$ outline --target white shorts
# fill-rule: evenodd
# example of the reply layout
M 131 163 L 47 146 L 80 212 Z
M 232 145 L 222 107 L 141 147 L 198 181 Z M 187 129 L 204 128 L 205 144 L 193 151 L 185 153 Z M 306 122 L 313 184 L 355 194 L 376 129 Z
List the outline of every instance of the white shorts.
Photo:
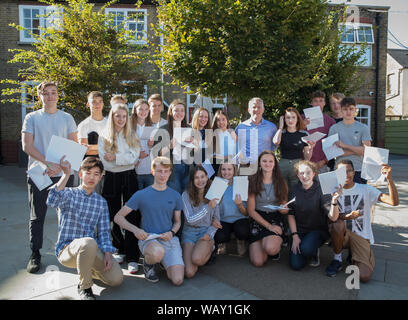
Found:
M 141 240 L 138 241 L 139 248 L 142 254 L 144 255 L 145 248 L 152 242 L 157 242 L 165 249 L 165 253 L 163 258 L 161 262 L 166 270 L 170 266 L 179 265 L 183 265 L 184 267 L 184 262 L 182 256 L 182 251 L 178 237 L 174 236 L 170 241 L 166 241 L 162 239 Z

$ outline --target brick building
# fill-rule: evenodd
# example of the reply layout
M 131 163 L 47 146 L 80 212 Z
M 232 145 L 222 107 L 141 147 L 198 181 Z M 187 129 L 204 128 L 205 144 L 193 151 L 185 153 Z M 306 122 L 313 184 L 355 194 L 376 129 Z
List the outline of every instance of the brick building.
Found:
M 343 36 L 343 45 L 366 42 L 368 49 L 364 58 L 361 62 L 360 71 L 364 78 L 364 87 L 355 94 L 360 112 L 357 118 L 370 126 L 375 145 L 384 147 L 386 78 L 388 7 L 368 6 L 358 6 L 358 14 L 348 22 L 346 32 Z M 31 36 L 8 25 L 13 22 L 30 28 L 35 31 L 37 26 L 46 23 L 34 16 L 46 8 L 43 3 L 36 1 L 14 0 L 1 0 L 0 5 L 0 79 L 17 79 L 18 65 L 6 63 L 13 57 L 7 49 L 15 49 L 31 47 L 32 41 Z M 19 159 L 19 141 L 21 137 L 21 127 L 26 111 L 26 105 L 8 103 L 0 105 L 0 161 L 7 163 L 17 163 Z M 140 17 L 129 23 L 128 27 L 156 42 L 161 39 L 154 39 L 150 25 L 157 23 L 155 1 L 144 1 L 139 11 Z M 187 102 L 188 108 L 187 117 L 191 117 L 191 107 L 198 97 L 194 95 L 186 95 L 180 88 L 167 86 L 165 87 L 145 87 L 144 97 L 156 93 L 161 93 L 167 106 L 175 98 L 181 98 Z M 118 4 L 113 5 L 108 11 L 125 16 L 135 10 L 134 6 L 135 0 L 120 0 Z M 226 96 L 210 101 L 211 108 L 223 108 L 227 101 Z M 156 79 L 163 79 L 160 71 L 152 68 L 149 73 Z M 94 1 L 99 6 L 107 1 L 101 0 Z M 144 50 L 149 50 L 147 44 Z

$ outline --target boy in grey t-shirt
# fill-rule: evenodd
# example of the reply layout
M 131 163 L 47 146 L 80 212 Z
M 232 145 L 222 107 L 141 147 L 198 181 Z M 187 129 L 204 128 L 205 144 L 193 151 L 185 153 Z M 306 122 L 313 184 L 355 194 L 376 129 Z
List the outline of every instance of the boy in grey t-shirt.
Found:
M 332 126 L 329 131 L 329 136 L 338 133 L 339 137 L 339 141 L 335 144 L 344 150 L 344 155 L 336 158 L 336 163 L 343 159 L 348 159 L 352 161 L 355 171 L 354 182 L 359 183 L 367 183 L 367 180 L 361 178 L 361 170 L 364 153 L 364 146 L 371 146 L 371 135 L 368 126 L 360 122 L 355 120 L 356 110 L 356 104 L 354 99 L 346 97 L 341 101 L 341 105 L 343 117 L 343 120 Z
M 47 166 L 47 173 L 55 184 L 62 174 L 61 168 L 59 164 L 48 162 L 45 158 L 46 152 L 53 135 L 77 141 L 77 130 L 75 122 L 72 116 L 62 111 L 57 109 L 58 95 L 57 83 L 44 81 L 37 88 L 37 93 L 43 107 L 39 110 L 27 114 L 24 120 L 22 128 L 22 143 L 23 151 L 28 154 L 29 158 L 28 168 L 35 162 L 41 162 Z M 28 273 L 35 273 L 39 271 L 41 263 L 40 249 L 42 248 L 43 240 L 43 228 L 47 209 L 46 200 L 48 196 L 48 189 L 39 190 L 29 177 L 28 184 L 30 215 L 29 227 L 30 239 L 30 246 L 32 253 L 27 266 Z M 66 186 L 72 186 L 73 182 L 73 176 L 72 173 Z
M 176 234 L 181 226 L 181 212 L 183 205 L 180 194 L 167 186 L 167 182 L 171 174 L 172 165 L 169 158 L 164 157 L 157 157 L 152 162 L 152 174 L 154 177 L 154 184 L 146 188 L 135 193 L 116 215 L 113 220 L 123 228 L 133 233 L 139 240 L 139 247 L 144 257 L 143 267 L 146 280 L 156 283 L 159 279 L 154 269 L 155 264 L 162 263 L 167 273 L 167 275 L 174 285 L 181 285 L 184 279 L 184 265 L 180 243 Z M 140 210 L 142 217 L 141 229 L 126 220 L 126 216 L 132 212 L 132 210 Z

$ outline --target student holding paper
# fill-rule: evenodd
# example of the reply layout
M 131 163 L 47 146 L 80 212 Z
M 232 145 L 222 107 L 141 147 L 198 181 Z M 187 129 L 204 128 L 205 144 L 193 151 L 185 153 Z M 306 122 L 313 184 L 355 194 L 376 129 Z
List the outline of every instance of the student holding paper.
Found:
M 227 113 L 219 109 L 215 114 L 213 119 L 212 128 L 214 136 L 214 143 L 213 141 L 215 155 L 214 156 L 214 162 L 213 166 L 215 171 L 218 172 L 218 169 L 221 163 L 226 163 L 231 162 L 232 158 L 236 155 L 237 151 L 237 142 L 238 138 L 234 130 L 229 128 L 229 121 Z
M 28 169 L 36 160 L 47 166 L 47 173 L 53 182 L 56 183 L 62 174 L 59 163 L 49 163 L 45 158 L 47 150 L 53 135 L 77 141 L 77 128 L 73 116 L 56 108 L 59 97 L 57 84 L 54 82 L 44 81 L 38 85 L 37 90 L 38 98 L 42 105 L 42 109 L 28 113 L 25 117 L 22 128 L 22 145 L 23 151 L 29 156 Z M 45 218 L 47 210 L 46 200 L 49 192 L 47 188 L 40 191 L 32 180 L 28 177 L 28 191 L 30 212 L 29 233 L 30 248 L 32 252 L 27 265 L 27 272 L 31 273 L 35 273 L 40 270 L 41 262 L 41 256 L 40 252 L 43 242 L 43 230 Z M 74 178 L 70 175 L 67 185 L 72 187 Z
M 236 177 L 238 173 L 237 165 L 226 163 L 220 165 L 218 176 L 229 181 L 229 185 L 226 190 L 219 205 L 220 207 L 220 215 L 222 228 L 217 230 L 214 238 L 218 249 L 218 254 L 222 254 L 226 253 L 226 245 L 230 240 L 232 232 L 234 233 L 237 240 L 237 247 L 238 255 L 243 256 L 246 252 L 247 248 L 246 243 L 249 237 L 249 226 L 248 213 L 246 207 L 246 202 L 242 201 L 241 195 L 237 194 L 234 199 L 233 194 L 233 183 L 234 177 Z
M 177 191 L 181 194 L 186 190 L 188 186 L 190 166 L 188 157 L 190 156 L 191 149 L 181 145 L 181 142 L 177 140 L 174 134 L 176 128 L 189 128 L 185 117 L 186 113 L 186 107 L 184 102 L 176 98 L 170 105 L 168 110 L 167 119 L 168 123 L 161 127 L 157 135 L 156 136 L 160 135 L 160 131 L 165 129 L 168 133 L 170 138 L 170 143 L 168 146 L 164 146 L 161 150 L 161 155 L 165 156 L 169 154 L 172 162 L 174 166 L 172 175 L 169 181 L 169 186 Z M 193 142 L 193 138 L 192 136 L 186 137 L 185 142 L 189 143 Z M 160 141 L 159 137 L 154 139 Z
M 207 263 L 213 250 L 214 244 L 214 236 L 218 228 L 221 227 L 220 222 L 219 206 L 216 199 L 210 200 L 204 199 L 211 183 L 205 170 L 202 166 L 198 165 L 192 169 L 190 175 L 189 186 L 188 190 L 184 191 L 182 195 L 183 205 L 183 209 L 185 220 L 182 233 L 181 242 L 183 253 L 183 258 L 185 266 L 185 276 L 190 279 L 195 275 L 199 267 Z
M 197 150 L 201 155 L 201 158 L 195 158 L 195 164 L 202 164 L 207 158 L 212 160 L 212 154 L 207 154 L 212 144 L 212 133 L 208 134 L 213 131 L 208 131 L 206 136 L 206 130 L 211 129 L 210 118 L 210 114 L 207 109 L 202 107 L 198 107 L 195 111 L 191 123 L 191 127 L 195 130 L 200 132 L 194 132 L 195 139 L 199 138 L 199 140 L 195 142 L 199 147 L 199 151 Z
M 102 162 L 96 157 L 87 157 L 82 163 L 78 173 L 81 179 L 81 186 L 74 188 L 65 188 L 71 172 L 71 166 L 64 156 L 60 162 L 63 174 L 56 185 L 51 187 L 47 200 L 47 205 L 53 208 L 58 208 L 60 212 L 59 216 L 58 239 L 55 252 L 59 262 L 66 267 L 77 269 L 79 276 L 78 293 L 81 300 L 96 300 L 92 291 L 93 279 L 98 279 L 110 286 L 119 286 L 123 280 L 123 273 L 118 263 L 113 259 L 112 255 L 115 251 L 110 238 L 110 227 L 108 206 L 106 200 L 94 191 L 99 182 L 102 178 L 104 169 Z M 98 230 L 97 235 L 94 230 Z
M 348 259 L 350 263 L 356 265 L 359 269 L 360 281 L 367 282 L 371 279 L 375 264 L 373 251 L 370 245 L 374 244 L 374 238 L 371 223 L 371 214 L 373 206 L 379 201 L 394 206 L 399 206 L 399 197 L 398 192 L 391 175 L 392 168 L 387 165 L 383 165 L 382 172 L 388 181 L 388 195 L 369 185 L 356 183 L 354 181 L 355 170 L 352 161 L 348 159 L 342 159 L 337 164 L 338 168 L 345 166 L 347 175 L 343 189 L 343 193 L 337 201 L 332 202 L 339 207 L 339 215 L 335 216 L 335 223 L 332 224 L 330 229 L 333 246 L 334 257 L 330 264 L 326 269 L 326 274 L 333 278 L 342 268 L 342 252 L 343 248 L 349 248 L 350 255 Z
M 250 177 L 247 207 L 250 219 L 249 253 L 251 263 L 258 267 L 263 266 L 267 260 L 269 255 L 274 257 L 275 261 L 280 258 L 280 251 L 283 240 L 283 223 L 282 214 L 287 214 L 288 210 L 284 209 L 278 211 L 265 208 L 268 205 L 281 205 L 287 202 L 288 196 L 288 188 L 286 182 L 283 178 L 280 171 L 279 165 L 273 152 L 274 151 L 263 151 L 259 156 L 258 163 L 258 170 L 256 174 Z
M 315 128 L 311 130 L 307 130 L 309 134 L 313 134 L 314 132 L 318 132 L 323 133 L 327 135 L 329 132 L 330 127 L 336 123 L 335 120 L 325 113 L 323 111 L 326 104 L 326 96 L 324 92 L 320 91 L 317 91 L 312 94 L 311 106 L 320 106 L 323 116 L 324 126 L 319 128 Z M 322 149 L 322 140 L 318 140 L 313 150 L 313 154 L 309 161 L 316 163 L 319 173 L 323 173 L 329 171 L 327 164 L 328 162 Z M 305 124 L 308 125 L 310 119 L 305 119 Z M 305 115 L 302 115 L 303 120 Z
M 179 240 L 176 234 L 179 230 L 181 225 L 181 211 L 183 208 L 183 204 L 181 196 L 177 191 L 167 186 L 167 182 L 171 174 L 172 165 L 169 159 L 165 157 L 158 157 L 152 160 L 152 174 L 154 177 L 154 184 L 146 188 L 135 193 L 120 211 L 115 215 L 115 222 L 125 229 L 133 233 L 139 240 L 138 244 L 141 251 L 144 256 L 143 269 L 146 281 L 155 282 L 160 281 L 155 269 L 155 265 L 161 263 L 166 270 L 167 276 L 175 286 L 181 285 L 184 279 L 184 264 L 182 256 L 182 251 Z M 140 210 L 142 217 L 142 222 L 140 227 L 130 223 L 126 218 L 133 210 Z M 149 234 L 158 234 L 160 238 L 148 239 Z
M 87 106 L 90 110 L 90 116 L 81 122 L 78 126 L 78 138 L 80 143 L 88 147 L 86 154 L 86 156 L 94 156 L 98 157 L 98 137 L 106 127 L 107 123 L 107 118 L 104 117 L 102 113 L 104 105 L 102 92 L 97 91 L 93 91 L 88 94 L 88 99 Z
M 152 127 L 152 123 L 149 114 L 149 105 L 147 101 L 143 99 L 137 99 L 133 106 L 131 118 L 132 130 L 136 131 L 136 132 L 141 144 L 141 150 L 139 158 L 139 161 L 135 164 L 136 168 L 136 172 L 138 176 L 138 189 L 140 190 L 145 188 L 153 184 L 153 177 L 151 174 L 151 161 L 150 157 L 149 150 L 153 145 L 153 141 L 149 139 L 141 139 L 143 133 L 146 128 Z
M 303 159 L 310 160 L 315 142 L 305 143 L 301 138 L 308 135 L 305 129 L 302 118 L 296 108 L 291 107 L 286 109 L 284 115 L 280 117 L 279 128 L 273 139 L 274 145 L 280 145 L 281 157 L 279 163 L 282 175 L 287 182 L 290 190 L 297 182 L 297 178 L 294 169 L 295 163 Z
M 106 170 L 105 181 L 102 194 L 108 203 L 111 221 L 122 206 L 138 189 L 137 176 L 135 170 L 135 164 L 139 161 L 140 148 L 140 144 L 135 131 L 132 130 L 128 112 L 127 106 L 123 104 L 114 104 L 111 109 L 108 118 L 108 126 L 105 134 L 99 137 L 98 146 L 100 157 Z M 125 256 L 128 263 L 128 268 L 129 272 L 133 273 L 137 272 L 140 253 L 137 246 L 137 240 L 133 233 L 126 231 L 124 238 L 120 227 L 115 223 L 113 223 L 112 232 L 113 244 L 118 250 L 118 254 L 114 256 L 120 264 Z M 140 214 L 137 212 L 133 212 L 128 217 L 129 221 L 136 225 L 140 225 Z
M 371 137 L 369 127 L 355 119 L 357 112 L 355 99 L 347 97 L 341 101 L 341 108 L 343 116 L 343 120 L 334 125 L 330 128 L 329 135 L 338 134 L 340 139 L 336 143 L 336 145 L 344 150 L 344 155 L 336 158 L 336 162 L 337 162 L 343 159 L 348 159 L 352 161 L 355 169 L 354 181 L 358 183 L 367 183 L 366 179 L 361 178 L 361 170 L 364 153 L 364 146 L 371 146 Z
M 295 164 L 296 175 L 299 179 L 298 184 L 293 189 L 289 198 L 295 198 L 295 201 L 289 205 L 290 210 L 288 214 L 288 220 L 292 237 L 290 255 L 290 267 L 295 270 L 300 270 L 305 267 L 308 259 L 310 259 L 309 265 L 315 267 L 320 266 L 319 249 L 330 236 L 328 229 L 328 217 L 331 221 L 335 221 L 338 214 L 338 208 L 334 203 L 341 196 L 341 189 L 333 195 L 323 195 L 319 182 L 316 178 L 318 173 L 316 165 L 309 161 L 302 160 Z

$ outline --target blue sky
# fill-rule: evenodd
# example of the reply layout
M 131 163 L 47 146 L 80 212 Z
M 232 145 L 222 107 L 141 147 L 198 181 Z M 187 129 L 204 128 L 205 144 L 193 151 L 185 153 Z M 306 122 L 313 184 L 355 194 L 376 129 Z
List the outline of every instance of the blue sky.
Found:
M 391 7 L 389 10 L 389 30 L 402 44 L 408 48 L 408 0 L 354 0 L 350 3 L 357 4 L 372 5 L 383 6 L 387 6 Z M 388 48 L 396 48 L 403 49 L 401 46 L 391 41 L 397 42 L 395 38 L 389 33 L 388 36 Z M 346 0 L 332 0 L 329 2 L 336 3 L 344 3 Z

